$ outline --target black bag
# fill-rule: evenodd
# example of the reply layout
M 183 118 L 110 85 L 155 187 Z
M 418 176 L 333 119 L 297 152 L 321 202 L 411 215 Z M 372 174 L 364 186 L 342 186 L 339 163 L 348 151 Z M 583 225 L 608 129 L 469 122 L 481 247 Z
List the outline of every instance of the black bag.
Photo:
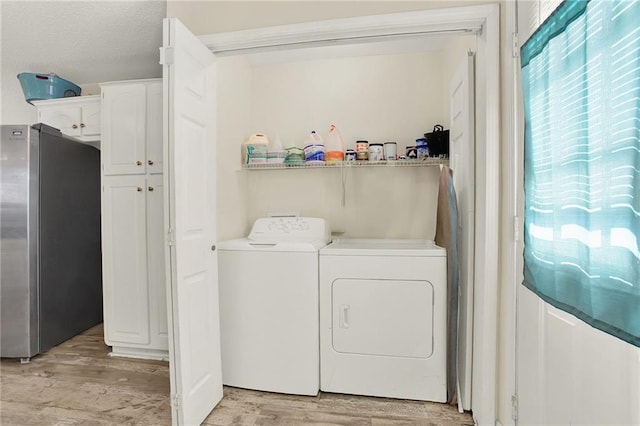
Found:
M 437 124 L 434 127 L 432 132 L 424 134 L 426 140 L 428 145 L 431 157 L 442 158 L 449 158 L 449 130 L 444 130 L 442 125 Z

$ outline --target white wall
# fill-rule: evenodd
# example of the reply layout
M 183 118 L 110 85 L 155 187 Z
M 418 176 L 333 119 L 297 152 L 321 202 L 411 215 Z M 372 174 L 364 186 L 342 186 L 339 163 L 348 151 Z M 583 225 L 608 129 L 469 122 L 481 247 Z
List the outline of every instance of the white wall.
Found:
M 303 60 L 251 65 L 246 58 L 224 58 L 219 61 L 219 88 L 229 95 L 219 102 L 219 147 L 222 166 L 219 170 L 220 193 L 225 194 L 219 213 L 220 238 L 242 237 L 256 218 L 272 213 L 297 212 L 302 215 L 323 217 L 329 221 L 333 231 L 348 237 L 373 238 L 433 238 L 435 231 L 435 213 L 439 167 L 403 168 L 361 168 L 345 171 L 344 178 L 339 169 L 271 170 L 239 170 L 228 163 L 239 164 L 242 143 L 253 133 L 266 133 L 271 139 L 279 138 L 284 147 L 295 145 L 303 146 L 310 131 L 315 129 L 324 139 L 330 124 L 336 124 L 342 133 L 346 148 L 353 148 L 356 140 L 365 139 L 374 142 L 396 141 L 401 153 L 435 124 L 447 121 L 442 112 L 442 52 L 422 52 L 405 54 L 331 58 L 320 60 Z
M 249 231 L 249 222 L 247 218 L 247 193 L 245 189 L 248 175 L 239 169 L 241 150 L 241 144 L 247 136 L 247 125 L 251 118 L 251 81 L 252 75 L 250 67 L 245 57 L 233 57 L 220 60 L 217 67 L 218 76 L 217 133 L 217 202 L 218 239 L 222 241 L 247 235 Z
M 415 140 L 434 124 L 444 119 L 441 108 L 442 95 L 439 89 L 442 83 L 441 53 L 433 52 L 412 54 L 335 58 L 263 65 L 254 67 L 252 83 L 253 87 L 252 120 L 256 132 L 263 132 L 273 136 L 279 134 L 285 146 L 297 145 L 301 147 L 310 131 L 314 130 L 324 138 L 327 134 L 331 124 L 335 124 L 341 132 L 347 148 L 354 148 L 356 140 L 363 139 L 372 143 L 390 141 L 396 141 L 401 147 L 415 145 Z

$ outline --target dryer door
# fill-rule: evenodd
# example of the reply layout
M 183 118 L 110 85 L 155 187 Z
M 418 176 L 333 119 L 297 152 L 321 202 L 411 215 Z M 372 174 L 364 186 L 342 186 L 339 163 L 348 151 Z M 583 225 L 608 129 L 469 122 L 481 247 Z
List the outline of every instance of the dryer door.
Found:
M 333 347 L 336 352 L 344 353 L 414 358 L 428 358 L 433 354 L 434 288 L 430 282 L 417 280 L 351 279 L 338 279 L 333 282 L 332 301 L 332 311 Z

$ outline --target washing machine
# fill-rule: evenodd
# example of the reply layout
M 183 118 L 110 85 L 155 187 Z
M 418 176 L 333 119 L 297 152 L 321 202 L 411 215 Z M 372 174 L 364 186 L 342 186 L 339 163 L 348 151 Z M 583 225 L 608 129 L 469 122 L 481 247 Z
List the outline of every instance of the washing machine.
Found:
M 321 391 L 440 402 L 446 402 L 446 250 L 427 240 L 398 240 L 338 239 L 320 250 L 320 309 Z
M 305 395 L 316 395 L 319 389 L 319 250 L 331 241 L 330 227 L 325 220 L 318 218 L 292 217 L 271 217 L 256 219 L 248 238 L 220 242 L 218 256 L 222 370 L 222 377 L 224 385 L 265 391 Z

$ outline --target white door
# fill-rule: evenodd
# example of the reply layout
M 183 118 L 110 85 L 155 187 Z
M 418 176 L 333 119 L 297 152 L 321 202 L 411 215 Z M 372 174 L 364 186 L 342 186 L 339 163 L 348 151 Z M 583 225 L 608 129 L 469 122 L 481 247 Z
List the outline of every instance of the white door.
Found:
M 223 396 L 221 371 L 216 240 L 216 211 L 215 106 L 215 67 L 213 54 L 176 19 L 165 19 L 163 23 L 163 48 L 162 52 L 164 100 L 165 188 L 165 218 L 170 244 L 167 253 L 167 285 L 168 289 L 170 370 L 172 402 L 173 425 L 196 425 L 201 423 Z
M 640 349 L 596 329 L 575 317 L 548 304 L 519 282 L 523 279 L 521 274 L 517 285 L 516 366 L 517 424 L 525 425 L 640 425 Z M 540 0 L 520 2 L 518 14 L 520 32 L 519 39 L 522 44 L 559 4 L 560 0 Z M 522 188 L 523 165 L 522 148 L 517 158 L 518 178 L 517 187 Z M 523 270 L 523 241 L 519 239 L 517 272 Z M 517 216 L 523 217 L 523 206 L 524 194 L 520 191 Z M 524 147 L 523 133 L 521 129 L 516 147 Z M 518 74 L 516 80 L 516 91 L 520 97 L 521 82 Z M 517 121 L 519 127 L 523 125 L 523 113 L 520 109 Z
M 517 367 L 518 421 L 519 425 L 640 425 L 640 349 L 596 329 L 573 316 L 546 303 L 524 286 L 519 284 L 518 293 Z
M 459 65 L 450 83 L 450 167 L 453 173 L 453 180 L 458 203 L 458 250 L 460 270 L 459 283 L 459 305 L 458 362 L 459 402 L 466 411 L 471 409 L 472 356 L 473 322 L 474 265 L 475 201 L 475 167 L 474 96 L 474 55 L 470 52 Z

